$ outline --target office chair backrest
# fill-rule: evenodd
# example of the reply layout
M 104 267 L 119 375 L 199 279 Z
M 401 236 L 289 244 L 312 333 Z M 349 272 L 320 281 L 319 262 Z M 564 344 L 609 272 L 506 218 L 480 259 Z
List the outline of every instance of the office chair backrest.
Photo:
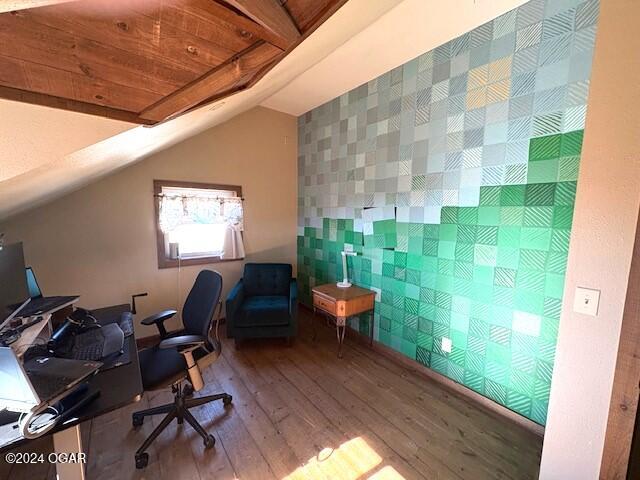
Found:
M 222 277 L 218 272 L 207 270 L 202 270 L 198 275 L 193 286 L 186 299 L 182 313 L 182 318 L 186 333 L 197 335 L 202 335 L 213 341 L 214 339 L 209 336 L 216 311 L 222 291 Z
M 290 264 L 274 263 L 247 263 L 244 268 L 243 279 L 244 293 L 249 296 L 289 296 L 290 284 L 292 276 L 292 267 Z

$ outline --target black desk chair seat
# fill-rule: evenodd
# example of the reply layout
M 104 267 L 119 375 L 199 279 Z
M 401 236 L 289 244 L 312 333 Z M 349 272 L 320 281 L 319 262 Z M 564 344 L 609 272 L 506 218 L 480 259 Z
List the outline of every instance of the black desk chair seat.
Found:
M 162 349 L 157 346 L 156 346 L 139 351 L 140 370 L 144 372 L 143 378 L 143 386 L 145 391 L 149 391 L 161 389 L 180 380 L 184 380 L 187 365 L 183 355 L 174 349 Z M 207 353 L 198 348 L 193 353 L 196 361 L 203 357 Z M 187 389 L 189 388 L 186 384 L 183 388 Z
M 161 414 L 167 414 L 137 451 L 135 456 L 137 468 L 145 468 L 148 462 L 148 455 L 145 451 L 163 430 L 175 419 L 180 425 L 185 419 L 203 439 L 205 448 L 212 448 L 216 440 L 202 427 L 188 409 L 221 399 L 226 407 L 232 400 L 231 394 L 223 393 L 199 397 L 187 398 L 195 391 L 201 390 L 204 386 L 201 371 L 216 360 L 221 355 L 221 344 L 218 334 L 219 315 L 221 307 L 222 277 L 218 272 L 203 270 L 198 275 L 184 305 L 182 315 L 184 329 L 174 332 L 167 332 L 163 322 L 177 314 L 176 310 L 168 310 L 151 316 L 141 322 L 145 325 L 155 324 L 160 334 L 160 344 L 138 351 L 144 391 L 161 389 L 171 386 L 175 402 L 132 413 L 132 422 L 134 427 L 141 426 L 146 416 Z

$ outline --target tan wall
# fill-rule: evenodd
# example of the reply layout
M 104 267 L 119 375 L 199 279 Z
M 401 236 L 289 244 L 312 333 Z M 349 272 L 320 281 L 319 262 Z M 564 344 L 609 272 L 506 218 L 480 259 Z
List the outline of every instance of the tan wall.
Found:
M 23 241 L 27 265 L 33 266 L 45 294 L 81 294 L 80 305 L 90 308 L 130 301 L 130 294 L 147 291 L 150 295 L 140 301 L 138 319 L 163 308 L 175 308 L 177 303 L 178 269 L 157 269 L 153 189 L 153 178 L 241 185 L 245 199 L 245 245 L 249 261 L 280 261 L 295 264 L 296 254 L 297 174 L 297 126 L 295 117 L 264 108 L 257 108 L 56 201 L 8 220 L 0 228 L 7 236 L 8 242 Z M 240 277 L 243 263 L 239 261 L 181 268 L 181 302 L 188 292 L 198 271 L 203 268 L 214 268 L 223 274 L 226 293 Z M 155 333 L 153 327 L 136 328 L 139 337 Z
M 593 67 L 589 102 L 564 297 L 541 468 L 540 479 L 574 479 L 587 480 L 598 479 L 615 365 L 640 201 L 640 37 L 631 33 L 637 30 L 640 17 L 640 3 L 636 0 L 602 0 Z M 602 290 L 598 317 L 584 316 L 571 311 L 577 285 Z

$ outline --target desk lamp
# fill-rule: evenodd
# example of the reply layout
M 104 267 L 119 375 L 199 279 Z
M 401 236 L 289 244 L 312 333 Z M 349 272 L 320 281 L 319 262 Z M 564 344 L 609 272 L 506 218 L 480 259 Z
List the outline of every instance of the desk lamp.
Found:
M 352 285 L 348 280 L 347 256 L 356 256 L 358 253 L 351 251 L 341 251 L 342 258 L 343 272 L 343 279 L 341 282 L 337 282 L 337 287 L 342 288 L 348 288 L 352 286 Z

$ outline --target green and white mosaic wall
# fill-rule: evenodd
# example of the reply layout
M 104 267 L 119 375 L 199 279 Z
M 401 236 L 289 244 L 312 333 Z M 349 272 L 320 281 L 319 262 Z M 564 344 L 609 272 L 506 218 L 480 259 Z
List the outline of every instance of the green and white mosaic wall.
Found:
M 539 423 L 545 424 L 557 337 L 599 3 L 593 0 L 534 0 L 389 72 L 299 117 L 299 196 L 298 273 L 302 301 L 310 304 L 310 288 L 342 277 L 340 250 L 351 247 L 360 254 L 348 260 L 355 283 L 376 290 L 375 340 Z M 368 331 L 367 318 L 352 320 L 352 327 Z M 454 342 L 451 354 L 441 350 L 443 336 Z

